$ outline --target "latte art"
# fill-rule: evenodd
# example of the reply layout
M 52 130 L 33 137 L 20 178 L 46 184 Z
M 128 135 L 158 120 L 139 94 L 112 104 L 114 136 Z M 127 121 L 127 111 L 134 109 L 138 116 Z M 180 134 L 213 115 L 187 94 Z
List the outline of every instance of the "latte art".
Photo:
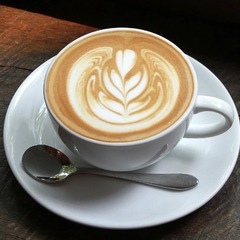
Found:
M 186 61 L 176 49 L 163 40 L 153 35 L 136 31 L 114 30 L 116 31 L 100 32 L 92 36 L 87 36 L 64 49 L 58 56 L 49 70 L 45 84 L 45 96 L 51 111 L 65 126 L 78 134 L 95 140 L 111 142 L 127 142 L 145 139 L 160 133 L 172 125 L 183 115 L 190 103 L 193 92 L 193 76 Z
M 147 49 L 141 49 L 138 53 L 130 49 L 120 50 L 114 51 L 114 49 L 109 47 L 102 47 L 90 51 L 80 58 L 73 65 L 69 72 L 68 83 L 68 97 L 75 112 L 85 123 L 92 123 L 93 126 L 104 131 L 109 131 L 114 126 L 114 131 L 119 132 L 128 132 L 133 128 L 139 130 L 143 129 L 150 124 L 163 119 L 169 114 L 174 106 L 177 99 L 179 88 L 179 81 L 178 76 L 173 66 L 159 55 Z

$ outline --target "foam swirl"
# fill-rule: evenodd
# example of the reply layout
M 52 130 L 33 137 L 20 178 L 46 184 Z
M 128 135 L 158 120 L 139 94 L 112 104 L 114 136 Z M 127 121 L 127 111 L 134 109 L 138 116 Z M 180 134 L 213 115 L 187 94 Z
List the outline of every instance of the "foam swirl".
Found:
M 75 112 L 85 123 L 104 132 L 126 132 L 133 129 L 132 125 L 134 124 L 134 129 L 139 130 L 144 129 L 151 125 L 164 119 L 172 110 L 176 103 L 179 92 L 179 78 L 175 69 L 168 61 L 158 54 L 148 49 L 142 49 L 138 52 L 131 49 L 123 49 L 115 50 L 110 47 L 102 47 L 91 50 L 82 56 L 74 63 L 69 71 L 67 89 L 68 97 Z

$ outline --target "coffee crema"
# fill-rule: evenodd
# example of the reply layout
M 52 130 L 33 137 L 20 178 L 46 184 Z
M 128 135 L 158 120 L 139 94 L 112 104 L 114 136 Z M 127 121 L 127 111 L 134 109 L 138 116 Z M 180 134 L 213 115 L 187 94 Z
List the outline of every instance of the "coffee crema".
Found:
M 48 73 L 45 85 L 46 97 L 50 108 L 60 121 L 70 129 L 80 135 L 96 140 L 110 142 L 125 142 L 141 140 L 160 133 L 172 125 L 183 115 L 189 105 L 192 98 L 194 86 L 192 73 L 187 63 L 180 53 L 168 43 L 153 35 L 131 30 L 101 31 L 94 35 L 85 37 L 66 48 L 56 59 Z

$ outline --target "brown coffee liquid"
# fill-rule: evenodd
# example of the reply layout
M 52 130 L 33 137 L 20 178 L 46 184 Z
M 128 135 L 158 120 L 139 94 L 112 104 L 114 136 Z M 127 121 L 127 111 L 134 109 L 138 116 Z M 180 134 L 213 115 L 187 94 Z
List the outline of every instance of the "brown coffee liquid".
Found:
M 99 32 L 95 35 L 87 37 L 66 48 L 58 57 L 49 71 L 46 81 L 46 95 L 50 108 L 63 124 L 80 135 L 96 140 L 110 142 L 124 142 L 135 141 L 151 137 L 165 130 L 175 123 L 183 114 L 189 105 L 192 98 L 194 86 L 192 73 L 187 63 L 180 53 L 168 43 L 153 35 L 131 30 L 117 30 L 106 32 Z

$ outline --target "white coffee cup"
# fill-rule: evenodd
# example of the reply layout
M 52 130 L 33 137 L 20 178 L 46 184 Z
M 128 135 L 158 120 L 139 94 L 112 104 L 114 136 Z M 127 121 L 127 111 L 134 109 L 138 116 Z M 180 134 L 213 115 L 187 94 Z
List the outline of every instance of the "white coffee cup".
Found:
M 79 156 L 80 159 L 86 161 L 92 165 L 103 169 L 117 171 L 127 171 L 136 170 L 150 165 L 158 161 L 169 153 L 183 137 L 199 138 L 212 137 L 221 134 L 229 129 L 233 122 L 234 115 L 231 106 L 223 100 L 213 97 L 197 95 L 198 85 L 196 74 L 192 65 L 187 56 L 176 46 L 168 40 L 160 36 L 150 32 L 142 30 L 130 28 L 111 28 L 90 33 L 77 39 L 65 47 L 56 57 L 50 66 L 45 79 L 44 90 L 45 103 L 54 126 L 58 134 L 67 147 Z M 62 75 L 58 72 L 60 68 L 58 62 L 66 56 L 70 59 L 72 53 L 68 56 L 66 55 L 71 49 L 89 39 L 93 39 L 97 44 L 98 36 L 106 35 L 119 32 L 126 33 L 133 32 L 144 38 L 149 37 L 154 37 L 154 41 L 158 41 L 165 44 L 181 58 L 187 66 L 191 74 L 193 86 L 192 93 L 188 105 L 179 118 L 170 125 L 161 131 L 145 138 L 127 141 L 123 140 L 106 141 L 92 138 L 78 132 L 71 128 L 71 124 L 67 125 L 57 113 L 53 106 L 61 107 L 65 103 L 62 101 L 51 103 L 51 91 L 47 90 L 49 80 L 51 76 L 50 72 L 58 70 L 56 74 Z M 222 115 L 221 122 L 196 125 L 190 123 L 193 115 L 205 111 L 210 111 Z M 96 45 L 101 51 L 101 43 Z M 88 47 L 87 52 L 91 51 Z

